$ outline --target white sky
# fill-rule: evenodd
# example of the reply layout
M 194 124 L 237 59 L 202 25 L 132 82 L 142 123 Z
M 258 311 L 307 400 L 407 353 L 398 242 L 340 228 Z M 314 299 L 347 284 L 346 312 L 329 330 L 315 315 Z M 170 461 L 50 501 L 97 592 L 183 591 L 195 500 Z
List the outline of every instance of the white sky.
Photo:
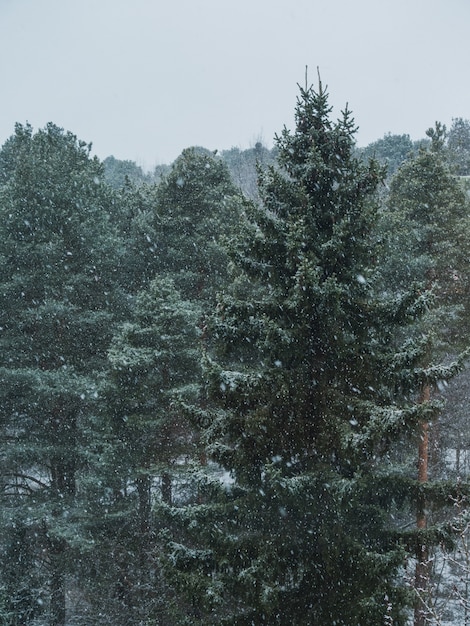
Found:
M 0 144 L 13 134 L 15 122 L 30 122 L 36 130 L 51 121 L 93 145 L 94 152 L 102 159 L 111 154 L 120 159 L 130 159 L 150 170 L 155 164 L 172 162 L 184 148 L 198 144 L 210 149 L 247 148 L 259 140 L 271 147 L 274 134 L 292 125 L 298 83 L 304 85 L 306 65 L 310 82 L 316 83 L 317 65 L 337 116 L 347 101 L 359 127 L 358 144 L 365 145 L 389 132 L 421 138 L 436 119 L 450 126 L 453 117 L 470 118 L 470 0 L 0 0 Z

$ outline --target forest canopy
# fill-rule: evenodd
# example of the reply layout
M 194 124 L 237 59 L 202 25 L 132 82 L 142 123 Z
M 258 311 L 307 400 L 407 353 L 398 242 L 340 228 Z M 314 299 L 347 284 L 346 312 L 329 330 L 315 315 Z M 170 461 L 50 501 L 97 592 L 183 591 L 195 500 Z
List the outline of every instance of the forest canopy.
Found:
M 280 129 L 273 150 L 261 145 L 215 152 L 190 146 L 172 163 L 145 173 L 135 162 L 93 157 L 90 145 L 52 123 L 39 130 L 19 123 L 0 151 L 0 416 L 1 534 L 0 619 L 7 626 L 236 624 L 368 626 L 470 623 L 468 524 L 469 458 L 467 344 L 469 317 L 469 225 L 470 121 L 457 117 L 448 130 L 438 122 L 416 143 L 407 135 L 385 135 L 362 150 L 355 145 L 356 123 L 348 108 L 334 120 L 327 89 L 320 83 L 299 89 L 293 129 Z

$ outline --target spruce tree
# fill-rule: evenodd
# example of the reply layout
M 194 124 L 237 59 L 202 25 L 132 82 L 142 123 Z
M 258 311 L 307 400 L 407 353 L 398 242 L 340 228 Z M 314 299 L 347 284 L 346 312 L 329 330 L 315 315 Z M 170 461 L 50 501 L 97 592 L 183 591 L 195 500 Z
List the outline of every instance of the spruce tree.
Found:
M 180 512 L 187 539 L 170 544 L 169 562 L 175 566 L 176 581 L 196 599 L 190 623 L 263 624 L 333 624 L 347 626 L 405 623 L 405 593 L 396 578 L 406 556 L 392 528 L 390 509 L 416 497 L 415 481 L 397 480 L 388 456 L 395 442 L 414 431 L 422 418 L 436 410 L 432 402 L 420 403 L 415 399 L 423 380 L 447 374 L 417 367 L 426 347 L 409 336 L 409 327 L 430 303 L 428 294 L 410 290 L 393 297 L 376 288 L 378 250 L 375 230 L 377 215 L 376 190 L 385 173 L 374 160 L 364 164 L 354 154 L 354 122 L 348 109 L 333 123 L 327 93 L 320 83 L 318 90 L 301 88 L 296 110 L 296 129 L 277 136 L 278 168 L 271 167 L 260 177 L 261 206 L 247 207 L 247 221 L 231 252 L 237 272 L 234 284 L 220 300 L 214 326 L 219 350 L 205 356 L 206 410 L 198 413 L 210 457 L 233 478 L 231 484 L 222 488 L 216 503 L 210 501 Z

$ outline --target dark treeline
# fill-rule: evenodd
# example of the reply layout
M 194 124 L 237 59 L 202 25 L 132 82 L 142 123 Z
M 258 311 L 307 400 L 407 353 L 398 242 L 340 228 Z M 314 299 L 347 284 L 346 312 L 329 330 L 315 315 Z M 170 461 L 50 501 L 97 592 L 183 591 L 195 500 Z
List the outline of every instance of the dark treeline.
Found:
M 282 129 L 272 150 L 262 145 L 213 153 L 200 147 L 185 149 L 175 162 L 146 173 L 133 162 L 91 157 L 91 146 L 51 123 L 38 131 L 20 123 L 0 150 L 0 440 L 1 522 L 0 620 L 5 626 L 50 625 L 174 626 L 187 624 L 372 626 L 383 625 L 470 624 L 468 507 L 470 444 L 467 411 L 470 229 L 467 178 L 470 174 L 470 122 L 458 117 L 448 131 L 438 123 L 417 143 L 407 135 L 388 135 L 361 150 L 355 144 L 355 123 L 348 109 L 335 121 L 322 84 L 299 92 L 294 130 Z

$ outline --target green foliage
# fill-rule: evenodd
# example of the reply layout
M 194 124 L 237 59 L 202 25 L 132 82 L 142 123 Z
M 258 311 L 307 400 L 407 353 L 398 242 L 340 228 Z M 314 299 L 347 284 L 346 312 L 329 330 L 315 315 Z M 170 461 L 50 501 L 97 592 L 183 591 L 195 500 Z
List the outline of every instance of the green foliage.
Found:
M 103 180 L 103 170 L 98 160 L 90 157 L 90 146 L 50 123 L 46 128 L 33 133 L 32 128 L 19 125 L 1 153 L 3 183 L 0 188 L 0 238 L 2 242 L 0 257 L 0 317 L 2 361 L 0 369 L 1 391 L 1 473 L 4 486 L 2 507 L 11 514 L 3 517 L 2 536 L 9 537 L 19 528 L 26 528 L 24 549 L 36 551 L 29 562 L 33 574 L 41 579 L 42 591 L 47 597 L 50 622 L 59 625 L 64 619 L 64 578 L 70 551 L 80 543 L 82 515 L 77 515 L 80 500 L 79 477 L 87 473 L 86 434 L 89 417 L 98 394 L 98 376 L 106 361 L 106 350 L 116 313 L 122 310 L 120 293 L 116 286 L 116 269 L 119 265 L 120 241 L 109 219 L 113 204 L 113 196 Z M 18 589 L 12 597 L 12 603 L 21 601 L 22 567 L 17 558 Z M 15 587 L 15 574 L 11 569 L 10 588 Z
M 407 336 L 408 328 L 424 309 L 425 296 L 412 292 L 397 298 L 376 291 L 378 249 L 375 234 L 378 207 L 375 193 L 385 173 L 375 160 L 363 163 L 354 155 L 354 123 L 347 109 L 336 123 L 331 122 L 328 98 L 320 83 L 319 90 L 300 90 L 294 133 L 285 129 L 277 139 L 278 167 L 270 167 L 259 177 L 262 206 L 248 205 L 241 235 L 230 248 L 238 273 L 234 286 L 221 298 L 213 331 L 219 342 L 219 352 L 205 356 L 206 411 L 198 414 L 210 455 L 235 480 L 219 503 L 203 505 L 195 523 L 195 508 L 180 516 L 187 536 L 186 550 L 181 543 L 173 558 L 182 571 L 182 584 L 208 612 L 192 623 L 263 624 L 379 624 L 387 617 L 396 624 L 404 623 L 404 591 L 394 584 L 405 554 L 388 532 L 390 502 L 378 504 L 372 494 L 382 461 L 390 452 L 395 442 L 414 430 L 423 415 L 436 412 L 432 405 L 416 405 L 412 398 L 421 383 L 417 367 L 426 348 Z
M 177 396 L 192 395 L 198 376 L 199 353 L 198 348 L 198 308 L 181 298 L 170 278 L 157 278 L 152 281 L 148 289 L 138 294 L 134 307 L 133 319 L 122 324 L 112 341 L 108 354 L 112 387 L 109 391 L 109 406 L 112 410 L 113 427 L 121 442 L 122 454 L 134 459 L 134 471 L 150 471 L 160 465 L 166 470 L 187 450 L 190 433 L 181 416 L 177 403 Z
M 467 175 L 468 121 L 456 118 L 449 133 L 438 123 L 419 146 L 406 135 L 387 135 L 362 150 L 355 147 L 355 125 L 348 110 L 332 122 L 327 92 L 301 88 L 293 133 L 285 128 L 270 151 L 258 143 L 247 151 L 233 148 L 218 155 L 202 148 L 186 149 L 174 163 L 146 174 L 133 161 L 91 158 L 91 146 L 52 124 L 36 132 L 20 123 L 0 151 L 0 472 L 2 509 L 0 516 L 0 622 L 10 626 L 41 622 L 64 626 L 67 590 L 69 621 L 121 626 L 191 624 L 334 624 L 348 626 L 405 623 L 410 594 L 402 584 L 404 562 L 424 544 L 454 549 L 456 524 L 449 522 L 455 501 L 469 496 L 466 484 L 439 480 L 418 484 L 408 460 L 409 450 L 416 448 L 415 425 L 425 421 L 442 428 L 442 401 L 416 402 L 421 386 L 440 387 L 463 366 L 465 354 L 443 366 L 432 361 L 437 341 L 466 337 L 467 314 L 468 204 L 462 177 Z M 436 515 L 426 530 L 413 528 L 413 510 L 424 501 Z M 454 440 L 462 440 L 464 427 L 452 422 Z
M 222 244 L 225 237 L 229 237 L 237 226 L 242 209 L 240 196 L 230 179 L 227 168 L 221 159 L 204 150 L 192 148 L 184 151 L 158 184 L 140 185 L 128 185 L 121 191 L 119 224 L 127 243 L 127 252 L 123 269 L 123 276 L 131 292 L 135 293 L 146 287 L 156 274 L 170 276 L 185 298 L 206 303 L 205 311 L 212 305 L 216 292 L 223 287 L 228 275 L 228 258 Z
M 113 156 L 108 156 L 103 162 L 105 178 L 109 185 L 115 189 L 120 189 L 129 183 L 140 184 L 147 182 L 150 182 L 150 177 L 143 172 L 142 168 L 132 161 L 126 160 L 121 160 L 117 159 Z
M 191 148 L 184 151 L 173 165 L 170 173 L 165 177 L 156 190 L 154 227 L 157 247 L 159 251 L 159 272 L 170 274 L 185 297 L 200 301 L 213 301 L 215 294 L 223 285 L 227 277 L 228 261 L 226 253 L 222 246 L 223 239 L 233 233 L 240 219 L 241 200 L 237 191 L 231 181 L 228 169 L 221 159 L 202 151 Z
M 382 215 L 381 225 L 386 243 L 385 258 L 383 273 L 385 284 L 399 289 L 401 285 L 415 281 L 429 287 L 432 283 L 439 304 L 461 306 L 466 303 L 467 266 L 466 259 L 469 228 L 468 219 L 468 199 L 458 180 L 453 176 L 447 164 L 444 146 L 444 129 L 439 125 L 429 132 L 432 139 L 430 149 L 423 149 L 403 164 L 390 182 L 390 192 L 386 207 Z M 446 325 L 455 327 L 455 321 L 450 320 L 448 312 Z

